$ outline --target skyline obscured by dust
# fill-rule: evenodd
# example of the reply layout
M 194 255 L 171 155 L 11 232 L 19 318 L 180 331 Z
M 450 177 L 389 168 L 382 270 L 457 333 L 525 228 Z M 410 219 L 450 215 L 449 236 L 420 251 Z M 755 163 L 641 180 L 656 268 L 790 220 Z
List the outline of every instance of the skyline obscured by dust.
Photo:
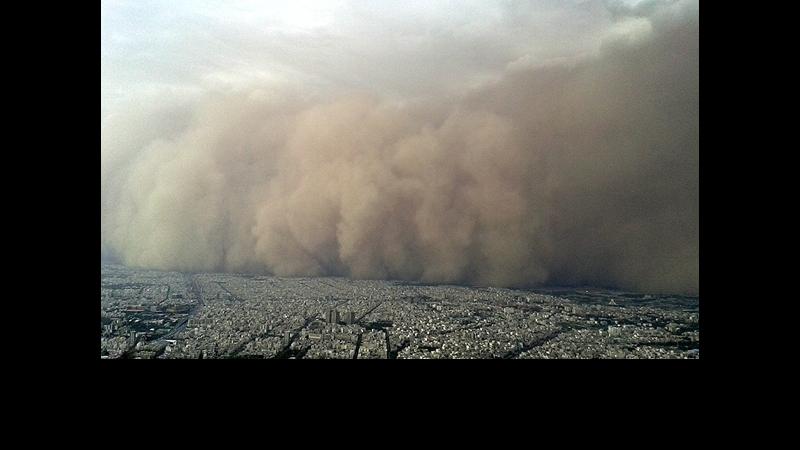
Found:
M 150 4 L 104 3 L 101 163 L 101 253 L 131 266 L 180 271 L 229 271 L 311 276 L 324 275 L 518 287 L 541 285 L 592 285 L 644 291 L 697 293 L 699 282 L 699 30 L 697 2 L 508 2 L 457 5 L 448 3 L 414 4 L 404 11 L 340 2 L 317 4 L 317 15 L 285 10 L 281 21 L 245 2 L 218 11 L 187 4 L 167 13 Z M 143 30 L 152 25 L 159 33 L 127 33 L 121 17 L 135 18 Z

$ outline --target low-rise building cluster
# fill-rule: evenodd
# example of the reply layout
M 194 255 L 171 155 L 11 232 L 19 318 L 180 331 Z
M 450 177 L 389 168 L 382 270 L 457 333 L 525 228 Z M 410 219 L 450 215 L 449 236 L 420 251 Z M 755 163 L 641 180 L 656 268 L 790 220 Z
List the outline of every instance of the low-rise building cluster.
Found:
M 295 278 L 225 274 L 188 274 L 140 270 L 114 265 L 101 266 L 101 358 L 239 358 L 272 359 L 326 358 L 333 359 L 594 358 L 696 358 L 700 355 L 697 298 L 645 295 L 591 289 L 548 291 L 432 285 L 376 280 L 351 280 L 337 277 Z

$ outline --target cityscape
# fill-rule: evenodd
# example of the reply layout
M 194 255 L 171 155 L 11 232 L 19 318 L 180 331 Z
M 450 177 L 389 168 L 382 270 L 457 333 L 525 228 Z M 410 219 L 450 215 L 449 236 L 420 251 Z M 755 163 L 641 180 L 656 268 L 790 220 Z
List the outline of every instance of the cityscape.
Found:
M 643 294 L 592 288 L 517 289 L 426 284 L 383 280 L 354 280 L 337 277 L 301 277 L 295 278 L 242 274 L 162 272 L 101 263 L 101 300 L 100 359 L 699 359 L 699 298 L 690 296 Z

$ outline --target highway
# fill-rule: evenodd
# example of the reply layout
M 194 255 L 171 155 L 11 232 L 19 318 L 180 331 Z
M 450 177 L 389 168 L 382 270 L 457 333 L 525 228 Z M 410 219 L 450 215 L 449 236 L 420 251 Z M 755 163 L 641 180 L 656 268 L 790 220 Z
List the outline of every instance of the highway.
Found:
M 190 312 L 186 318 L 179 322 L 173 330 L 156 340 L 152 341 L 153 342 L 159 343 L 169 339 L 186 328 L 189 319 L 196 315 L 199 310 L 204 306 L 201 290 L 197 283 L 195 276 L 186 275 L 187 278 L 191 277 L 189 284 L 190 286 L 188 290 L 196 300 L 197 304 L 195 306 Z

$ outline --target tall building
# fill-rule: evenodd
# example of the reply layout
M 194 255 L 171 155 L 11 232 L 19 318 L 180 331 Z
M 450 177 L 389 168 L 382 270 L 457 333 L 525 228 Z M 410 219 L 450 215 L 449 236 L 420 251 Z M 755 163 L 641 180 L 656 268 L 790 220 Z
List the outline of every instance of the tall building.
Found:
M 338 313 L 338 311 L 334 309 L 329 309 L 331 310 L 328 310 L 326 319 L 329 324 L 333 324 L 338 323 L 339 318 Z
M 128 345 L 132 347 L 134 347 L 136 344 L 136 332 L 135 330 L 131 330 L 130 332 Z
M 344 322 L 349 325 L 349 324 L 353 324 L 355 321 L 355 315 L 353 311 L 346 311 L 344 315 Z

